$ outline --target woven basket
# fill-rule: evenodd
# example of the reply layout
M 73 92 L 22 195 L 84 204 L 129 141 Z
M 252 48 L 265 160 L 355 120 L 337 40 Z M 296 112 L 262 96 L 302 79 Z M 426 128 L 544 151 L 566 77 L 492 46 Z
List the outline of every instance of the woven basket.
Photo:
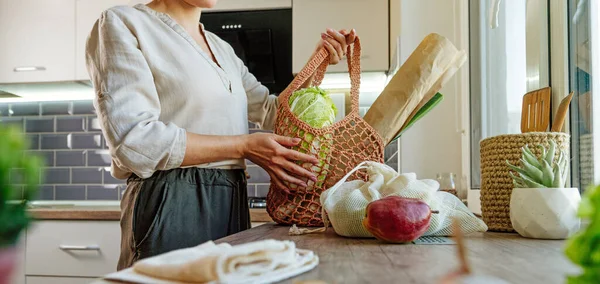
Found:
M 513 184 L 506 161 L 514 165 L 521 165 L 520 160 L 522 155 L 521 148 L 526 145 L 530 145 L 530 148 L 535 155 L 540 155 L 540 150 L 536 145 L 541 144 L 548 148 L 550 140 L 554 140 L 559 149 L 564 149 L 569 154 L 570 137 L 568 134 L 557 132 L 530 132 L 521 134 L 503 135 L 487 138 L 480 142 L 481 164 L 481 205 L 483 221 L 487 224 L 489 231 L 514 232 L 511 224 L 510 215 L 510 202 Z

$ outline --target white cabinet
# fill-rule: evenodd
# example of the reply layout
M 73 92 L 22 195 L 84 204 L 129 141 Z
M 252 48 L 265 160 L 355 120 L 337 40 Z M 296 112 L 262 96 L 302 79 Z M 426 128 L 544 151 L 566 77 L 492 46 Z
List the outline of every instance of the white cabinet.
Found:
M 47 277 L 31 276 L 26 277 L 27 284 L 88 284 L 93 282 L 97 280 L 96 278 L 91 278 L 69 277 Z
M 27 232 L 25 267 L 27 276 L 91 277 L 100 277 L 106 274 L 116 271 L 117 264 L 120 251 L 120 227 L 118 221 L 69 221 L 43 221 L 35 222 Z M 26 283 L 30 283 L 28 278 Z
M 355 28 L 361 40 L 362 48 L 361 66 L 363 71 L 387 71 L 389 64 L 389 32 L 388 0 L 293 0 L 293 72 L 296 73 L 300 71 L 314 51 L 317 43 L 320 39 L 320 34 L 328 28 L 349 30 Z M 328 68 L 328 72 L 347 72 L 346 60 Z
M 0 83 L 33 82 L 41 82 L 70 80 L 74 77 L 75 59 L 74 55 L 75 51 L 75 0 L 0 0 L 0 42 L 2 46 L 0 54 Z
M 19 242 L 17 246 L 17 253 L 16 266 L 14 270 L 9 283 L 14 284 L 25 284 L 25 237 L 26 232 L 23 231 Z
M 85 59 L 85 47 L 87 39 L 94 25 L 103 11 L 115 6 L 124 5 L 128 5 L 130 1 L 128 0 L 76 0 L 76 7 L 75 11 L 76 19 L 76 26 L 75 37 L 76 41 L 75 62 L 75 80 L 89 80 L 89 75 L 87 71 Z

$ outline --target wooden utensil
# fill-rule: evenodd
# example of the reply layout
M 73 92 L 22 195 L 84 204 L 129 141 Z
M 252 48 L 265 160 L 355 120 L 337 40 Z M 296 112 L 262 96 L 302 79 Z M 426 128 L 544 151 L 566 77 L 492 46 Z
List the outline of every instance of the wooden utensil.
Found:
M 541 89 L 529 92 L 523 98 L 521 125 L 521 130 L 523 133 L 530 132 L 545 132 L 548 128 L 550 117 L 551 95 L 551 87 L 547 87 Z
M 562 100 L 558 108 L 556 116 L 553 121 L 551 131 L 554 132 L 559 132 L 561 131 L 568 111 L 570 103 L 572 99 L 574 92 L 571 92 L 569 95 Z

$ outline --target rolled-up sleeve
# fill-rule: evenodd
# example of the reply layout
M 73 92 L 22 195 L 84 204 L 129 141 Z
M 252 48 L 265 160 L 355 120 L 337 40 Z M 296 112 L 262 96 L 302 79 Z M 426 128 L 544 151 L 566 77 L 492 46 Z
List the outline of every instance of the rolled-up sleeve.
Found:
M 119 169 L 131 172 L 142 178 L 150 177 L 156 170 L 166 170 L 179 167 L 184 159 L 186 143 L 186 130 L 172 123 L 165 123 L 158 120 L 161 112 L 160 103 L 152 73 L 139 47 L 137 39 L 128 27 L 115 13 L 108 10 L 103 13 L 95 25 L 86 45 L 86 62 L 96 94 L 94 103 L 104 136 L 111 152 L 113 161 Z M 113 171 L 115 178 L 126 178 L 126 176 L 120 176 Z

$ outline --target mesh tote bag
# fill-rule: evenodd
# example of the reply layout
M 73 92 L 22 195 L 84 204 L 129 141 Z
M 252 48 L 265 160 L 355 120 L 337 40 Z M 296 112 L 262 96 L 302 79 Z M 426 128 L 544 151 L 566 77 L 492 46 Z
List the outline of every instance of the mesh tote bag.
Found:
M 343 119 L 323 128 L 314 128 L 296 117 L 290 110 L 289 99 L 293 92 L 299 89 L 305 81 L 314 74 L 313 86 L 319 86 L 329 63 L 329 53 L 325 48 L 319 49 L 285 90 L 279 95 L 279 106 L 274 128 L 274 134 L 302 139 L 300 143 L 292 149 L 315 156 L 319 159 L 319 165 L 303 164 L 302 166 L 311 171 L 317 176 L 317 182 L 307 181 L 308 186 L 304 188 L 298 188 L 293 185 L 287 184 L 291 193 L 287 193 L 272 183 L 267 198 L 267 212 L 274 221 L 280 224 L 313 227 L 323 227 L 323 222 L 321 212 L 320 193 L 335 184 L 358 164 L 364 161 L 384 162 L 384 143 L 379 135 L 359 114 L 360 61 L 361 51 L 360 39 L 357 37 L 354 43 L 347 48 L 347 60 L 351 84 L 351 111 Z M 368 178 L 363 170 L 352 175 L 349 180 Z
M 455 196 L 449 193 L 438 191 L 440 185 L 436 180 L 418 179 L 415 173 L 406 173 L 400 174 L 390 167 L 384 164 L 367 161 L 359 164 L 336 184 L 321 194 L 321 202 L 325 213 L 325 227 L 330 222 L 336 234 L 347 237 L 362 237 L 366 238 L 374 236 L 363 226 L 367 205 L 371 202 L 390 196 L 397 196 L 418 199 L 428 204 L 432 210 L 438 210 L 439 214 L 432 214 L 429 227 L 423 236 L 452 236 L 452 220 L 457 219 L 463 233 L 468 234 L 475 232 L 484 232 L 488 229 L 484 222 L 478 218 Z M 356 180 L 347 182 L 346 177 L 356 171 L 365 169 L 369 177 L 368 181 Z M 296 230 L 292 228 L 291 234 L 300 234 L 325 231 L 302 229 Z

